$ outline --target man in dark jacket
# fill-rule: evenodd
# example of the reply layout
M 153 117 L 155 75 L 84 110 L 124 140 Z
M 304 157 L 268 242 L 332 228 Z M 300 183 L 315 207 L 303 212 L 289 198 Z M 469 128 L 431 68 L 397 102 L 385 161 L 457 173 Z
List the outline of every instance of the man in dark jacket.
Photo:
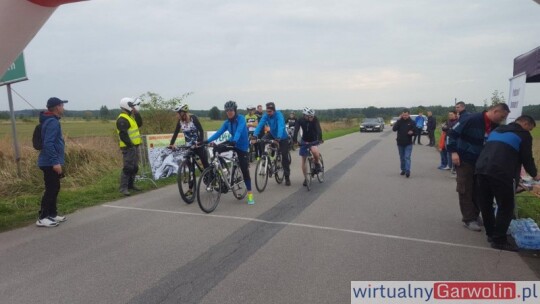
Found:
M 457 111 L 458 119 L 459 121 L 463 121 L 470 113 L 466 111 L 466 106 L 464 102 L 462 101 L 460 101 L 456 103 L 455 107 L 456 113 Z
M 401 171 L 400 175 L 406 175 L 407 179 L 410 175 L 411 162 L 412 146 L 413 142 L 412 138 L 415 133 L 416 123 L 410 119 L 410 113 L 408 109 L 404 109 L 398 121 L 393 125 L 393 131 L 397 132 L 397 138 L 396 138 L 400 160 L 400 165 Z
M 514 122 L 496 129 L 490 134 L 482 151 L 476 163 L 476 176 L 475 191 L 477 202 L 481 211 L 488 240 L 493 248 L 512 251 L 517 251 L 517 247 L 507 241 L 506 234 L 513 215 L 514 205 L 514 193 L 516 180 L 519 176 L 522 164 L 528 174 L 536 180 L 540 180 L 532 153 L 532 138 L 529 132 L 537 125 L 532 117 L 524 115 L 517 118 Z M 494 215 L 493 204 L 494 197 L 498 206 L 496 215 Z
M 435 145 L 435 141 L 434 132 L 436 128 L 436 120 L 431 111 L 428 111 L 427 114 L 427 129 L 429 140 L 429 146 L 433 147 Z
M 143 123 L 141 116 L 136 107 L 140 103 L 132 98 L 127 97 L 121 99 L 120 104 L 121 112 L 117 119 L 116 126 L 119 139 L 119 145 L 122 152 L 123 160 L 123 167 L 120 180 L 120 192 L 126 196 L 130 195 L 129 189 L 130 190 L 140 191 L 134 184 L 135 178 L 138 171 L 139 155 L 139 146 L 142 142 L 141 136 L 139 130 Z
M 474 187 L 474 173 L 476 162 L 482 150 L 487 137 L 499 124 L 505 120 L 510 111 L 506 104 L 502 103 L 493 106 L 487 111 L 479 113 L 469 114 L 464 120 L 460 120 L 449 132 L 448 137 L 447 149 L 451 154 L 452 163 L 455 165 L 457 176 L 457 186 L 456 190 L 459 195 L 459 202 L 462 215 L 462 220 L 466 227 L 473 231 L 481 231 L 482 220 L 479 216 L 480 212 L 474 201 L 473 191 Z
M 47 103 L 47 111 L 40 113 L 40 121 L 42 128 L 41 132 L 43 143 L 43 147 L 38 157 L 38 167 L 42 170 L 44 175 L 45 191 L 42 198 L 38 221 L 35 223 L 39 227 L 56 227 L 61 222 L 65 221 L 66 217 L 57 214 L 57 199 L 60 189 L 60 179 L 63 177 L 64 153 L 65 146 L 61 128 L 60 119 L 63 115 L 64 111 L 64 104 L 68 102 L 52 96 Z

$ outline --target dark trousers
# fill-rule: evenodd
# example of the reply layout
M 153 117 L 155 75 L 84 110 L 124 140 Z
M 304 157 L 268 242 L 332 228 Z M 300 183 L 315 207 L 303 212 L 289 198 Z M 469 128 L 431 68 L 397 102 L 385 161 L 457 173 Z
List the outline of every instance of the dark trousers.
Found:
M 432 146 L 435 145 L 435 141 L 434 130 L 428 130 L 429 144 L 430 145 Z
M 462 221 L 466 223 L 477 220 L 480 212 L 475 202 L 474 195 L 474 174 L 475 166 L 466 162 L 461 161 L 460 166 L 456 166 L 456 172 L 457 176 L 456 178 L 457 184 L 456 191 L 458 192 L 460 209 L 462 214 Z
M 139 146 L 126 147 L 121 149 L 123 158 L 123 168 L 121 173 L 120 182 L 120 190 L 131 189 L 133 188 L 134 184 L 135 177 L 138 171 L 139 155 Z
M 413 144 L 415 144 L 416 140 L 418 140 L 418 144 L 421 144 L 421 140 L 422 128 L 416 128 L 415 130 L 415 134 L 413 138 Z
M 41 207 L 39 213 L 39 219 L 43 219 L 47 217 L 57 217 L 57 199 L 60 189 L 60 175 L 54 171 L 52 166 L 46 166 L 44 167 L 40 167 L 44 174 L 45 191 L 42 198 L 41 203 Z
M 492 238 L 494 242 L 502 243 L 506 241 L 506 233 L 512 219 L 515 204 L 514 199 L 514 194 L 513 183 L 505 182 L 487 175 L 477 175 L 476 177 L 475 188 L 476 200 L 481 211 L 487 236 Z M 497 207 L 497 215 L 494 214 L 493 203 L 494 198 L 496 199 Z

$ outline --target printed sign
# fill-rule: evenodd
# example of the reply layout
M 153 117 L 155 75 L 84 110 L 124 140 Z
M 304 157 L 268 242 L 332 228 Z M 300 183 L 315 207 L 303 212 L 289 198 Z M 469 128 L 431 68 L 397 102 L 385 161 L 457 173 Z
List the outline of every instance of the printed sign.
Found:
M 177 173 L 179 164 L 179 162 L 184 158 L 181 152 L 168 149 L 169 144 L 173 134 L 154 134 L 146 136 L 146 142 L 147 146 L 149 163 L 152 171 L 152 175 L 154 180 L 171 176 Z M 181 132 L 176 139 L 175 145 L 181 145 L 185 144 L 185 140 L 184 136 Z

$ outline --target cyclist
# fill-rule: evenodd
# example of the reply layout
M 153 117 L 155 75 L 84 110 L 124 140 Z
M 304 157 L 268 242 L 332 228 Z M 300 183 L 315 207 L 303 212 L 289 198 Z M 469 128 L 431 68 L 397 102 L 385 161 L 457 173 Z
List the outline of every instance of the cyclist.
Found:
M 321 170 L 320 169 L 318 145 L 323 142 L 322 137 L 322 130 L 319 121 L 315 116 L 315 112 L 312 108 L 305 107 L 302 112 L 304 116 L 297 120 L 295 127 L 293 138 L 295 142 L 301 127 L 302 131 L 302 136 L 301 140 L 303 144 L 300 146 L 299 154 L 302 158 L 301 166 L 304 176 L 307 177 L 307 170 L 305 164 L 307 157 L 309 154 L 308 148 L 312 152 L 315 164 L 315 171 Z M 306 186 L 306 178 L 302 186 Z
M 286 131 L 285 125 L 285 121 L 282 113 L 276 110 L 274 102 L 268 102 L 266 105 L 266 113 L 264 114 L 259 122 L 259 124 L 253 134 L 259 134 L 264 126 L 267 125 L 269 126 L 269 132 L 264 135 L 263 137 L 267 138 L 279 143 L 279 148 L 282 158 L 282 163 L 284 171 L 285 183 L 288 186 L 292 185 L 289 178 L 290 172 L 289 145 L 288 140 L 288 135 Z
M 258 124 L 259 117 L 255 114 L 255 107 L 251 105 L 250 104 L 247 108 L 248 114 L 245 116 L 246 122 L 248 129 L 248 133 L 249 137 L 252 137 L 256 128 Z M 256 145 L 253 146 L 254 150 L 255 148 L 256 158 L 260 158 L 260 152 L 259 145 L 254 144 Z
M 288 126 L 288 128 L 294 128 L 296 124 L 297 119 L 295 114 L 294 112 L 290 112 L 289 117 L 287 122 Z
M 249 149 L 248 130 L 246 124 L 246 120 L 244 116 L 237 113 L 237 105 L 235 101 L 227 101 L 224 106 L 224 110 L 226 111 L 227 118 L 222 125 L 206 142 L 206 143 L 215 141 L 227 130 L 232 137 L 229 143 L 237 153 L 240 167 L 248 193 L 247 196 L 248 204 L 252 205 L 255 203 L 251 187 L 251 182 L 249 170 L 249 156 L 248 158 Z M 217 152 L 222 153 L 231 150 L 233 150 L 225 146 L 216 146 Z
M 178 135 L 181 130 L 184 135 L 186 146 L 196 146 L 202 143 L 204 136 L 204 132 L 201 124 L 196 116 L 189 113 L 189 108 L 188 104 L 181 104 L 174 109 L 178 120 L 172 139 L 171 137 L 169 148 L 173 148 Z M 207 154 L 203 146 L 192 149 L 199 157 L 204 168 L 208 167 L 209 163 L 208 164 Z M 187 195 L 191 195 L 193 186 L 190 183 Z

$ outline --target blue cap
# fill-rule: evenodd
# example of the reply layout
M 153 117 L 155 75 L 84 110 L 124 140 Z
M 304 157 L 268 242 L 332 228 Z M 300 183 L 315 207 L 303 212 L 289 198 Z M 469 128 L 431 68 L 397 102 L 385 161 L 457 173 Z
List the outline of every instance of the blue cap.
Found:
M 52 97 L 48 99 L 47 104 L 47 108 L 51 108 L 61 104 L 68 103 L 68 101 L 66 100 L 62 100 L 56 97 Z

